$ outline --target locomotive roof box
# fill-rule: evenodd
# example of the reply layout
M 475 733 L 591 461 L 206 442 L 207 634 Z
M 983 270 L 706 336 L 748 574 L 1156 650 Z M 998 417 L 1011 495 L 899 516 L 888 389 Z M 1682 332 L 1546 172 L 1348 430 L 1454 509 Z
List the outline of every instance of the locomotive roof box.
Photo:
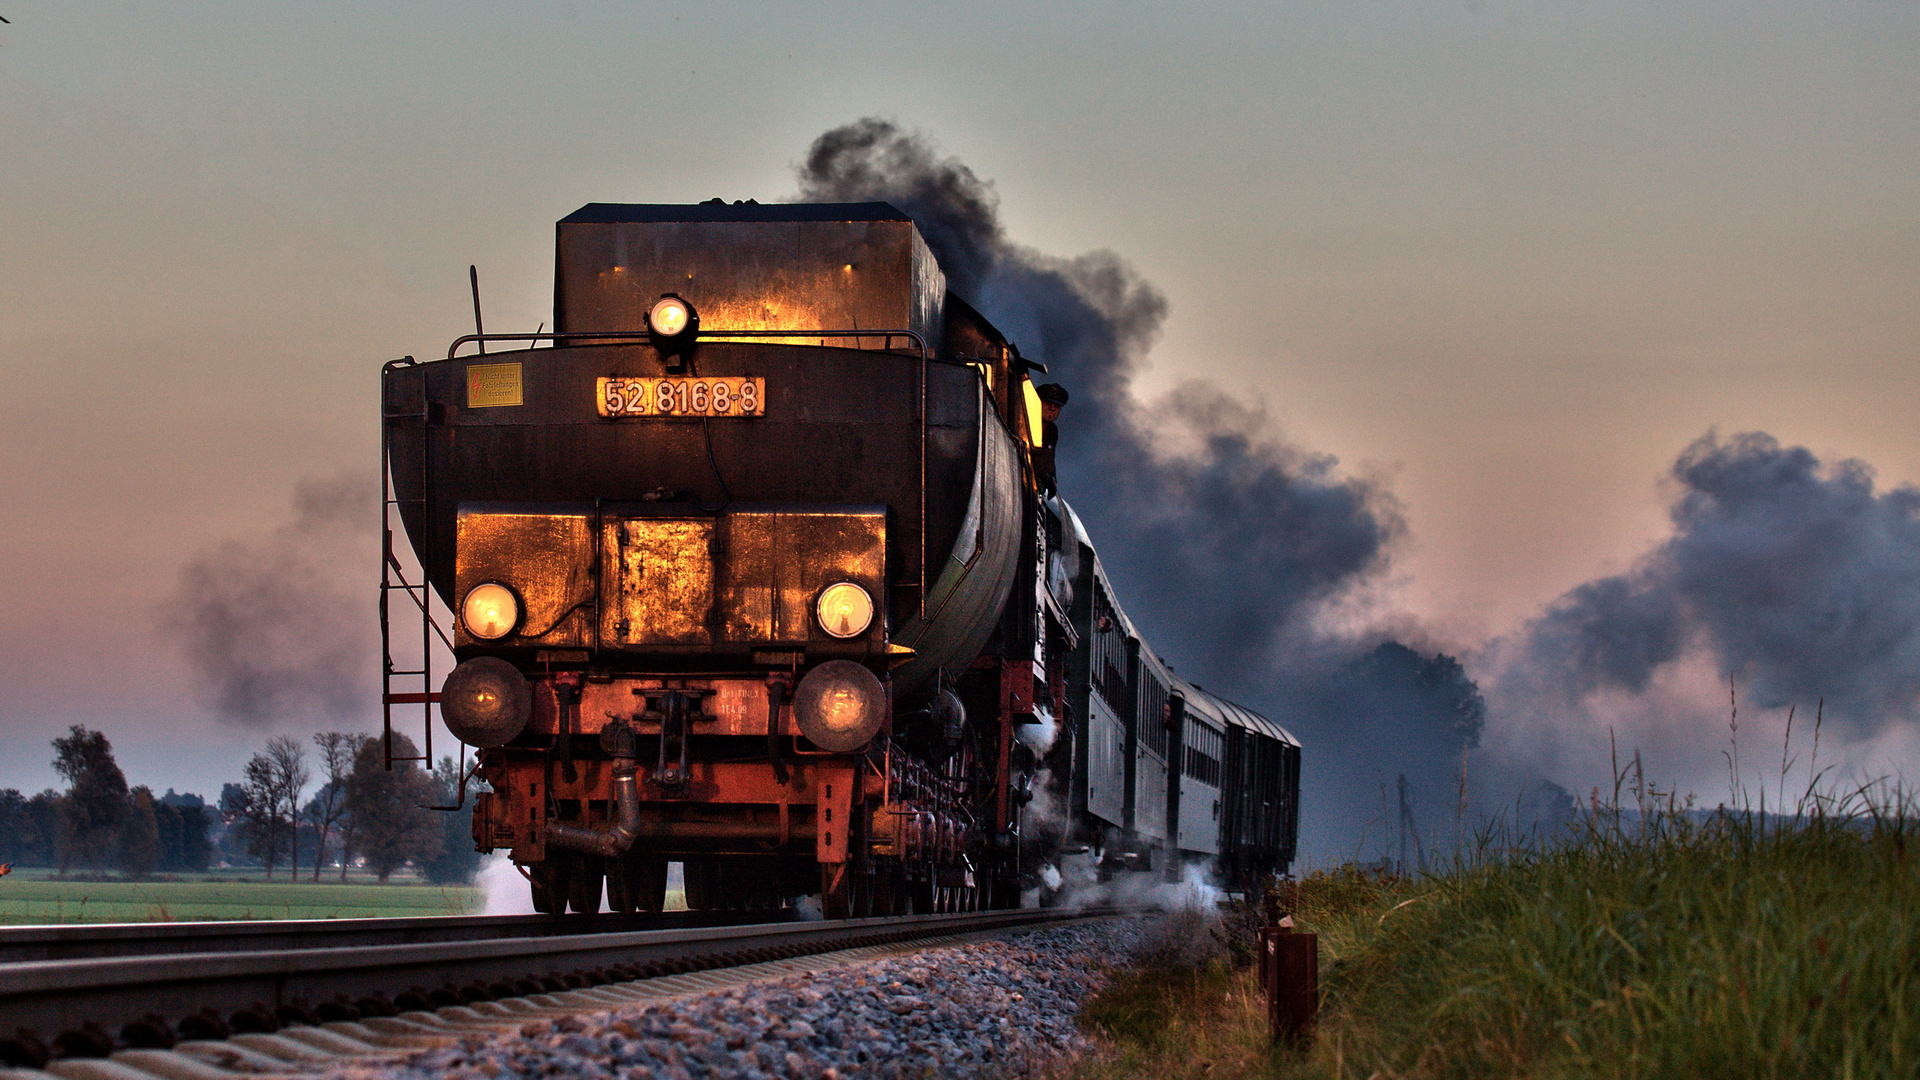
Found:
M 676 293 L 691 303 L 707 326 L 743 330 L 882 329 L 914 331 L 928 344 L 938 344 L 946 279 L 908 215 L 883 202 L 835 204 L 722 204 L 717 201 L 698 205 L 590 204 L 558 222 L 554 320 L 560 333 L 645 331 L 647 309 L 664 293 Z M 837 342 L 858 347 L 887 348 L 884 337 Z

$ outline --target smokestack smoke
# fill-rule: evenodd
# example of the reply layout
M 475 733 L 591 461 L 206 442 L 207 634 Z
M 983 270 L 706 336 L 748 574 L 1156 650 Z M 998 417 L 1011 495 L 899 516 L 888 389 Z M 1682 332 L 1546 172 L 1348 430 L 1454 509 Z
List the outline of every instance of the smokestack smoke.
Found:
M 204 682 L 208 702 L 223 719 L 267 728 L 296 720 L 365 720 L 374 706 L 380 657 L 369 582 L 378 552 L 378 479 L 361 472 L 300 480 L 292 496 L 293 520 L 258 538 L 227 540 L 204 549 L 181 569 L 178 589 L 166 607 L 190 662 Z
M 913 218 L 949 275 L 951 289 L 975 305 L 1074 395 L 1061 421 L 1060 487 L 1087 523 L 1131 612 L 1148 620 L 1202 678 L 1254 683 L 1283 659 L 1276 648 L 1327 603 L 1375 577 L 1386 565 L 1388 545 L 1403 529 L 1392 497 L 1371 483 L 1337 474 L 1335 459 L 1298 450 L 1273 438 L 1265 415 L 1202 383 L 1188 383 L 1145 409 L 1130 388 L 1166 316 L 1167 300 L 1122 258 L 1107 250 L 1061 259 L 1010 242 L 997 218 L 997 194 L 962 162 L 938 155 L 925 138 L 870 117 L 820 135 L 798 171 L 802 201 L 885 200 Z
M 1478 735 L 1479 697 L 1451 659 L 1420 656 L 1408 648 L 1340 637 L 1325 627 L 1340 603 L 1379 578 L 1403 526 L 1396 501 L 1377 484 L 1340 473 L 1336 459 L 1285 444 L 1262 412 L 1202 382 L 1189 382 L 1150 404 L 1136 398 L 1132 385 L 1166 317 L 1167 300 L 1120 256 L 1106 250 L 1063 259 L 1017 244 L 1004 234 L 992 185 L 918 135 L 869 117 L 826 132 L 814 141 L 798 171 L 800 201 L 887 201 L 913 218 L 949 276 L 949 284 L 1073 393 L 1061 420 L 1060 489 L 1086 522 L 1123 604 L 1159 651 L 1195 678 L 1293 727 L 1307 744 L 1307 805 L 1338 848 L 1358 834 L 1346 825 L 1363 809 L 1341 803 L 1369 787 L 1379 769 L 1363 748 L 1322 741 L 1358 725 L 1408 753 L 1405 770 L 1420 777 L 1424 806 L 1449 808 L 1458 751 Z

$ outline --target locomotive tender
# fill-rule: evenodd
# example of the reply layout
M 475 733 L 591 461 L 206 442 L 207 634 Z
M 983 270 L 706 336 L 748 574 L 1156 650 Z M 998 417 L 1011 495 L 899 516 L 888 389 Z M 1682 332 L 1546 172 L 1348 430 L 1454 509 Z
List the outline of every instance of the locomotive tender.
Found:
M 1103 872 L 1151 870 L 1177 877 L 1187 863 L 1211 861 L 1230 888 L 1247 889 L 1292 861 L 1297 829 L 1299 744 L 1279 726 L 1183 680 L 1145 645 L 1119 606 L 1081 521 L 1053 490 L 1051 423 L 1020 351 L 945 284 L 941 268 L 909 217 L 885 203 L 757 205 L 589 205 L 558 223 L 553 333 L 463 336 L 441 361 L 394 360 L 383 370 L 383 454 L 389 522 L 382 594 L 388 748 L 397 706 L 439 707 L 448 730 L 477 750 L 474 838 L 480 851 L 507 850 L 547 912 L 617 910 L 659 910 L 671 861 L 683 862 L 689 907 L 775 907 L 817 892 L 828 915 L 885 914 L 1017 905 L 1065 857 L 1082 854 Z M 418 609 L 422 663 L 395 664 L 393 594 Z M 396 512 L 424 578 L 406 579 L 392 542 Z M 436 694 L 430 657 L 436 636 L 458 661 Z M 437 622 L 429 592 L 453 613 L 450 638 Z

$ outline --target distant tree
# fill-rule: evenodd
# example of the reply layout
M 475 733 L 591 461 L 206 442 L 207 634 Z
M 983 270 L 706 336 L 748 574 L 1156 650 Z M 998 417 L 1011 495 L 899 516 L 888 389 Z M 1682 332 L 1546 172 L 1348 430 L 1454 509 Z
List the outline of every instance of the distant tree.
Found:
M 206 871 L 211 862 L 212 850 L 207 807 L 202 803 L 198 805 L 170 805 L 179 822 L 179 842 L 178 853 L 169 869 L 179 872 L 199 873 Z
M 396 761 L 392 770 L 387 769 L 381 739 L 368 737 L 359 744 L 346 788 L 347 811 L 353 822 L 353 847 L 384 885 L 393 871 L 409 861 L 424 861 L 440 851 L 442 837 L 432 812 L 421 808 L 435 799 L 434 779 L 410 761 Z M 408 738 L 397 734 L 393 736 L 396 757 L 418 756 L 418 750 Z
M 84 725 L 73 725 L 68 736 L 51 741 L 56 753 L 52 766 L 70 785 L 62 804 L 63 814 L 59 864 L 62 873 L 74 865 L 105 867 L 113 854 L 118 828 L 126 815 L 130 795 L 124 775 L 114 759 L 111 745 L 103 733 L 89 730 Z
M 209 829 L 215 857 L 230 865 L 244 861 L 244 815 L 242 811 L 247 800 L 243 785 L 229 782 L 222 785 L 219 799 L 209 810 Z
M 440 847 L 421 864 L 422 874 L 433 884 L 470 884 L 482 863 L 472 838 L 472 792 L 468 792 L 468 797 L 457 811 L 432 811 L 440 827 Z M 438 805 L 453 806 L 460 796 L 460 764 L 450 756 L 443 756 L 433 773 Z
M 244 816 L 248 834 L 248 850 L 261 858 L 269 881 L 283 848 L 292 862 L 296 817 L 299 807 L 299 798 L 309 778 L 304 762 L 304 748 L 293 737 L 281 735 L 270 739 L 265 751 L 255 754 L 246 765 L 243 788 L 245 800 Z
M 208 809 L 203 799 L 196 795 L 178 795 L 170 789 L 165 795 L 153 798 L 152 805 L 159 853 L 156 870 L 169 873 L 190 873 L 205 872 L 211 860 Z
M 156 867 L 161 872 L 176 872 L 182 869 L 183 825 L 180 808 L 168 802 L 165 795 L 153 799 L 152 803 L 158 851 Z
M 0 789 L 0 862 L 24 864 L 27 860 L 25 856 L 32 847 L 32 837 L 28 834 L 33 825 L 28 812 L 26 797 L 16 789 Z
M 161 846 L 154 800 L 150 789 L 143 785 L 132 790 L 127 813 L 120 828 L 118 838 L 118 863 L 123 875 L 138 880 L 150 876 L 160 861 Z
M 30 865 L 49 867 L 58 865 L 60 837 L 64 828 L 64 796 L 52 789 L 46 789 L 27 800 L 26 811 L 32 830 L 22 841 L 31 840 L 32 847 L 23 852 L 23 861 Z
M 53 866 L 54 841 L 58 834 L 59 805 L 60 797 L 57 793 L 49 792 L 29 798 L 14 789 L 0 790 L 0 862 L 26 866 Z
M 289 858 L 289 877 L 297 879 L 296 836 L 301 797 L 310 778 L 310 773 L 305 764 L 305 752 L 302 743 L 292 736 L 281 735 L 269 740 L 266 755 L 271 764 L 272 790 L 276 806 L 275 813 L 277 826 L 284 830 Z
M 257 753 L 248 761 L 241 786 L 244 794 L 234 803 L 240 810 L 230 829 L 232 839 L 239 844 L 250 860 L 256 860 L 265 867 L 269 881 L 278 851 L 278 836 L 272 822 L 269 801 L 264 789 L 268 781 L 269 769 L 263 754 Z
M 318 883 L 328 845 L 336 830 L 340 830 L 345 841 L 345 832 L 341 828 L 346 811 L 346 781 L 352 770 L 355 754 L 364 736 L 340 732 L 323 732 L 314 735 L 313 740 L 320 750 L 323 781 L 313 800 L 309 802 L 304 814 L 314 831 L 315 843 L 313 881 Z M 343 881 L 350 854 L 343 841 L 341 855 Z

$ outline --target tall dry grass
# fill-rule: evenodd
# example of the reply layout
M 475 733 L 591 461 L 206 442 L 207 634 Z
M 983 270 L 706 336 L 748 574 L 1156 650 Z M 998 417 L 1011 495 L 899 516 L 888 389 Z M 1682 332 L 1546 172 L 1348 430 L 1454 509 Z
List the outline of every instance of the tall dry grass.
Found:
M 1089 1017 L 1108 1020 L 1117 1049 L 1088 1076 L 1432 1077 L 1913 1077 L 1920 1072 L 1920 820 L 1912 798 L 1892 785 L 1868 785 L 1840 795 L 1806 794 L 1789 817 L 1743 810 L 1699 812 L 1653 791 L 1624 770 L 1611 802 L 1594 801 L 1574 830 L 1542 842 L 1508 843 L 1490 832 L 1467 857 L 1438 872 L 1403 878 L 1349 868 L 1308 876 L 1282 897 L 1302 927 L 1321 934 L 1323 1002 L 1319 1038 L 1301 1055 L 1265 1048 L 1248 976 L 1223 970 L 1176 979 L 1147 972 L 1116 985 L 1129 999 L 1096 1003 Z M 1126 1034 L 1155 1032 L 1152 1047 Z

